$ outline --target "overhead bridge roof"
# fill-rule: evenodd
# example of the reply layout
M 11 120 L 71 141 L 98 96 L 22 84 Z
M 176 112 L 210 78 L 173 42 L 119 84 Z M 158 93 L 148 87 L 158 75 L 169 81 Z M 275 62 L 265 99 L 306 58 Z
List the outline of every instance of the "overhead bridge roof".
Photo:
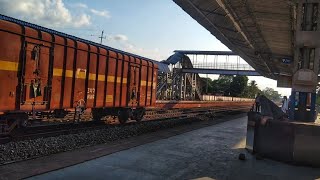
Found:
M 270 78 L 277 79 L 279 74 L 291 75 L 292 64 L 284 64 L 282 60 L 284 59 L 293 61 L 293 54 L 292 43 L 293 35 L 292 30 L 293 8 L 288 0 L 283 0 L 174 0 L 180 7 L 230 49 L 235 53 L 239 55 L 262 75 Z
M 173 52 L 178 53 L 179 53 L 187 55 L 218 55 L 233 56 L 237 55 L 237 54 L 231 51 L 206 51 L 190 50 L 176 50 Z

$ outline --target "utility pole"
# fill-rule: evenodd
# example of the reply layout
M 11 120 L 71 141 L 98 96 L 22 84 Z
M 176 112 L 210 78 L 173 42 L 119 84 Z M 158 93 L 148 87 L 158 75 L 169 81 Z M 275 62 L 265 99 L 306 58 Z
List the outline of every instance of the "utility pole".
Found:
M 100 44 L 102 44 L 102 40 L 107 38 L 105 37 L 107 36 L 103 36 L 104 32 L 103 30 L 100 37 L 99 36 L 100 40 Z
M 102 31 L 100 36 L 97 37 L 100 39 L 100 44 L 102 44 L 103 39 L 106 39 L 106 36 L 104 36 L 104 31 Z M 93 36 L 98 36 L 96 35 L 90 35 Z
M 208 74 L 206 74 L 206 93 L 208 96 Z

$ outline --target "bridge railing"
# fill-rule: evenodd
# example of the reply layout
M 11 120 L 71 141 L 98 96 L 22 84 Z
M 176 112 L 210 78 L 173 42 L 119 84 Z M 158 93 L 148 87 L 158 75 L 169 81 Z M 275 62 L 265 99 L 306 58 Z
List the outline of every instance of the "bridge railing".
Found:
M 249 64 L 244 64 L 228 63 L 193 63 L 193 68 L 211 69 L 216 69 L 233 70 L 246 70 L 255 71 L 254 67 L 253 69 Z

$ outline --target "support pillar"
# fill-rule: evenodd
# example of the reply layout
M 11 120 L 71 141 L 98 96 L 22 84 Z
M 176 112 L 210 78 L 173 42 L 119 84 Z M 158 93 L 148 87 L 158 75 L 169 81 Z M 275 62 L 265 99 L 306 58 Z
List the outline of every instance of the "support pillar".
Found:
M 294 35 L 295 35 L 294 50 L 294 67 L 292 73 L 292 81 L 291 85 L 292 89 L 289 105 L 289 117 L 291 121 L 306 122 L 304 123 L 295 123 L 283 121 L 269 120 L 266 125 L 261 123 L 261 114 L 252 111 L 248 113 L 247 138 L 247 148 L 253 152 L 268 158 L 286 162 L 290 162 L 295 164 L 308 165 L 320 167 L 320 139 L 320 126 L 315 124 L 316 114 L 316 87 L 318 83 L 320 52 L 320 33 L 319 0 L 300 0 L 295 2 L 296 21 L 297 19 Z
M 320 36 L 319 21 L 319 3 L 315 1 L 302 0 L 297 3 L 296 10 L 297 14 L 295 31 L 294 58 L 294 65 L 292 81 L 292 91 L 290 101 L 289 118 L 293 121 L 314 122 L 316 118 L 316 110 L 315 106 L 316 98 L 316 88 L 318 80 L 319 69 L 320 51 L 320 41 L 318 37 Z M 298 104 L 296 107 L 296 101 Z
M 316 103 L 316 93 L 311 93 L 311 105 L 310 109 L 312 113 L 312 118 L 313 116 L 315 120 L 317 118 Z

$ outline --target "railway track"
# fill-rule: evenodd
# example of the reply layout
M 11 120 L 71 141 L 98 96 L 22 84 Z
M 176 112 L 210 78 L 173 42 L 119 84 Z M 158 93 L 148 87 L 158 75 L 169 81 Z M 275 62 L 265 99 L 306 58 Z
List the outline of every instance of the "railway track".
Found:
M 60 152 L 69 151 L 89 146 L 107 143 L 155 131 L 172 128 L 183 125 L 192 126 L 193 123 L 209 120 L 217 119 L 218 122 L 219 117 L 236 114 L 247 111 L 250 107 L 225 107 L 210 109 L 192 109 L 178 110 L 176 109 L 168 111 L 158 110 L 148 111 L 145 119 L 138 123 L 133 121 L 123 124 L 116 123 L 112 124 L 100 123 L 94 123 L 90 121 L 84 122 L 77 124 L 59 124 L 47 126 L 39 126 L 26 128 L 23 132 L 14 134 L 7 142 L 0 143 L 0 165 L 22 161 L 48 155 L 55 154 Z M 158 115 L 162 113 L 162 117 Z
M 150 121 L 158 121 L 173 120 L 189 118 L 195 117 L 206 118 L 212 118 L 231 111 L 245 111 L 250 108 L 247 106 L 240 107 L 236 106 L 232 107 L 226 107 L 222 106 L 220 107 L 204 108 L 182 109 L 172 109 L 168 110 L 162 109 L 148 109 L 144 118 L 141 122 L 129 121 L 125 124 L 120 124 L 115 117 L 110 123 L 110 119 L 103 121 L 95 122 L 97 121 L 92 121 L 88 115 L 85 116 L 86 118 L 79 122 L 68 121 L 65 123 L 53 123 L 49 121 L 45 124 L 38 125 L 32 126 L 27 127 L 14 132 L 9 136 L 0 137 L 0 144 L 4 144 L 13 141 L 15 142 L 25 140 L 50 137 L 69 134 L 75 134 L 81 132 L 99 129 L 100 128 L 112 127 L 117 126 L 119 127 L 128 126 L 136 124 L 147 123 Z

